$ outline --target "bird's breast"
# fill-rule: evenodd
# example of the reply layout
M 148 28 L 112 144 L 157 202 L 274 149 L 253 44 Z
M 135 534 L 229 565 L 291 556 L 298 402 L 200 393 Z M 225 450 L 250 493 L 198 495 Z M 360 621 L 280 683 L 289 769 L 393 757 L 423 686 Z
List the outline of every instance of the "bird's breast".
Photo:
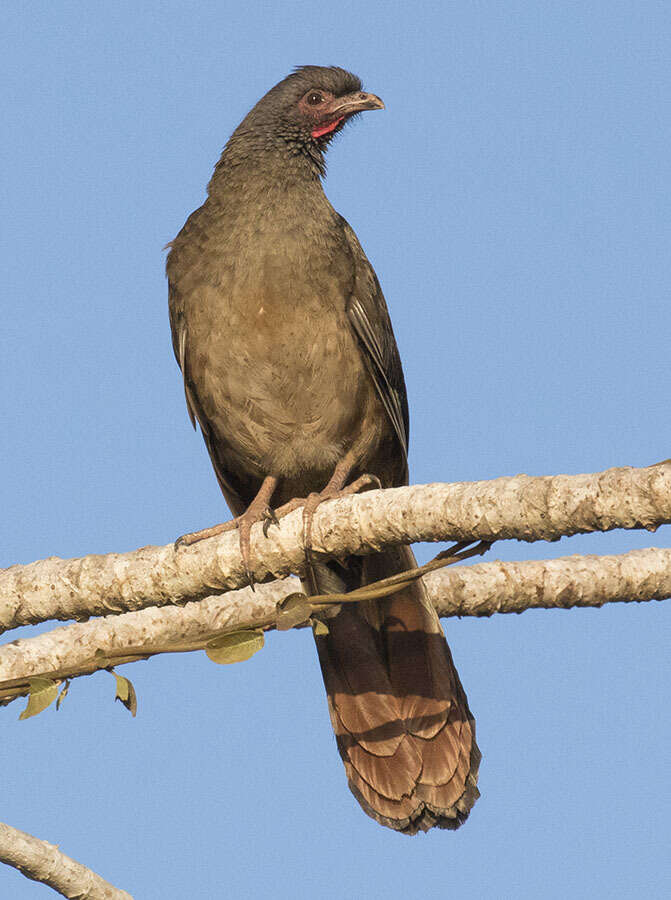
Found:
M 187 332 L 187 354 L 194 347 L 189 369 L 198 399 L 213 434 L 234 468 L 245 467 L 254 473 L 271 473 L 287 477 L 306 470 L 327 472 L 356 439 L 374 390 L 345 311 L 351 285 L 344 263 L 341 269 L 328 253 L 306 253 L 294 248 L 290 253 L 282 240 L 270 250 L 251 247 L 223 267 L 207 289 L 190 298 L 184 309 Z

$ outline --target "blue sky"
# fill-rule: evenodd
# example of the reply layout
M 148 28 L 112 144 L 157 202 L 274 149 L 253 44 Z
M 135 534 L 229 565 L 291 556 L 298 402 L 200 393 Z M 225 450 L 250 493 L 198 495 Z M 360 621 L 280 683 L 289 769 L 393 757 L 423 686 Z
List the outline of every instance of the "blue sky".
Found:
M 277 4 L 215 2 L 75 3 L 5 3 L 0 55 L 4 225 L 0 239 L 3 277 L 2 380 L 2 565 L 167 543 L 180 534 L 221 520 L 226 512 L 200 438 L 191 431 L 170 343 L 162 249 L 198 204 L 225 139 L 254 102 L 296 64 L 337 64 L 354 70 L 387 104 L 386 112 L 363 117 L 331 146 L 326 193 L 358 233 L 386 291 L 411 397 L 411 477 L 417 482 L 596 471 L 615 465 L 646 465 L 671 456 L 668 359 L 671 220 L 670 5 L 663 2 L 497 2 Z M 139 898 L 457 896 L 461 898 L 663 897 L 669 882 L 669 607 L 647 604 L 446 622 L 449 639 L 478 724 L 482 797 L 463 829 L 406 839 L 372 823 L 350 796 L 332 737 L 314 648 L 307 632 L 271 635 L 263 652 L 241 666 L 215 667 L 200 653 L 125 666 L 140 696 L 137 719 L 113 702 L 114 682 L 106 673 L 74 683 L 63 708 L 20 723 L 18 704 L 3 710 L 3 820 L 51 841 Z M 670 545 L 668 527 L 654 535 L 624 532 L 575 538 L 550 545 L 500 544 L 489 556 L 514 559 Z M 46 889 L 0 868 L 0 897 L 45 897 Z

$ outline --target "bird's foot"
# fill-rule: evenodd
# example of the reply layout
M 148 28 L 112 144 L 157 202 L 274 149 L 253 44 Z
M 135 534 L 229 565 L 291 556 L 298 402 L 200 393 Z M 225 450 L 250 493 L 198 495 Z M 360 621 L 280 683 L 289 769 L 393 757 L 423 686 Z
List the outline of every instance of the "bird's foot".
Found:
M 254 501 L 242 515 L 221 524 L 183 535 L 175 541 L 175 549 L 188 546 L 229 531 L 233 531 L 237 529 L 240 540 L 240 554 L 249 586 L 254 590 L 255 579 L 251 569 L 251 532 L 254 525 L 258 522 L 263 522 L 263 533 L 267 538 L 269 525 L 277 524 L 277 517 L 271 508 L 265 504 L 260 508 L 254 506 Z
M 214 537 L 229 531 L 238 530 L 240 550 L 244 569 L 249 586 L 254 589 L 255 580 L 251 570 L 250 562 L 251 558 L 251 528 L 259 522 L 263 522 L 263 532 L 266 537 L 270 524 L 279 524 L 274 511 L 266 504 L 255 506 L 254 501 L 247 510 L 243 514 L 228 521 L 199 531 L 182 535 L 175 543 L 175 549 L 185 546 L 189 546 L 209 538 Z
M 274 510 L 268 510 L 268 515 L 264 524 L 263 529 L 266 536 L 270 525 L 279 525 L 279 520 L 299 508 L 303 508 L 304 539 L 309 550 L 312 519 L 317 508 L 324 501 L 362 492 L 368 489 L 378 489 L 382 487 L 380 481 L 376 476 L 364 474 L 346 487 L 332 487 L 329 483 L 323 491 L 311 493 L 308 497 L 296 497 Z
M 263 522 L 263 532 L 266 537 L 270 524 L 278 524 L 277 516 L 269 504 L 277 484 L 277 478 L 273 476 L 266 476 L 258 492 L 244 513 L 226 522 L 195 532 L 183 535 L 175 543 L 175 549 L 193 544 L 205 539 L 233 530 L 238 530 L 240 549 L 243 565 L 249 586 L 254 589 L 255 581 L 251 570 L 250 561 L 251 554 L 250 549 L 251 541 L 250 536 L 252 527 L 259 522 Z
M 318 493 L 312 493 L 302 502 L 303 508 L 303 539 L 308 577 L 310 582 L 316 586 L 317 582 L 313 564 L 312 541 L 312 528 L 314 515 L 319 506 L 326 501 L 356 494 L 371 489 L 380 489 L 382 486 L 378 476 L 364 474 L 348 485 L 343 487 L 330 484 L 322 491 Z
M 322 491 L 318 493 L 311 493 L 303 502 L 303 520 L 304 546 L 308 553 L 312 548 L 311 533 L 314 514 L 319 506 L 326 501 L 360 493 L 370 489 L 380 489 L 382 486 L 378 476 L 364 474 L 347 486 L 338 488 L 329 485 Z

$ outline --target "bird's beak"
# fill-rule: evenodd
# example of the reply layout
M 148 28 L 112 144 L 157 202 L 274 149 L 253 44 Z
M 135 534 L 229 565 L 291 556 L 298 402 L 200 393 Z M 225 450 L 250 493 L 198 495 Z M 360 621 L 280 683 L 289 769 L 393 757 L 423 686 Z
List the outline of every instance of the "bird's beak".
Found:
M 343 96 L 337 99 L 329 111 L 332 116 L 345 117 L 366 110 L 384 109 L 385 105 L 379 97 L 371 93 L 361 92 L 357 92 Z

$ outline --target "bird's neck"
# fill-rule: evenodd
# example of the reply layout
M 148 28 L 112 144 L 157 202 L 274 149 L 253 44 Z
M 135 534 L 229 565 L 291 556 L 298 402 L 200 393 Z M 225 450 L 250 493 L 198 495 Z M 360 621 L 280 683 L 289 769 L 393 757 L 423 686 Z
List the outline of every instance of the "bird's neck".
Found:
M 325 171 L 323 156 L 319 150 L 298 143 L 292 144 L 278 136 L 271 138 L 266 134 L 240 134 L 236 132 L 228 142 L 216 166 L 208 187 L 208 195 L 214 200 L 221 200 L 228 203 L 245 196 L 298 190 L 305 192 L 306 196 L 311 193 L 324 195 L 321 180 Z

